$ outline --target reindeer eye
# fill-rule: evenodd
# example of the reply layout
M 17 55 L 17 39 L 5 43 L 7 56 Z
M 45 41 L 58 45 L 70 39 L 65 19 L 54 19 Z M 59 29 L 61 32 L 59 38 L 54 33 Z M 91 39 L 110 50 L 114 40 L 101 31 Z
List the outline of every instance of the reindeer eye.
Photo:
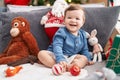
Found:
M 14 27 L 18 27 L 19 25 L 18 21 L 17 23 L 16 21 L 13 25 Z
M 22 26 L 25 26 L 25 22 L 22 22 Z

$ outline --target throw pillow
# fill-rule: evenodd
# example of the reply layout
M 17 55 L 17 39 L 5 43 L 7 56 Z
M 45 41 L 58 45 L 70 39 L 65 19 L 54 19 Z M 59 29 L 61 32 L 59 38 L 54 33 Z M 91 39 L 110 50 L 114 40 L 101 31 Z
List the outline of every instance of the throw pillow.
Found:
M 116 22 L 117 24 L 118 17 L 120 10 L 120 6 L 115 6 L 117 7 L 104 7 L 94 8 L 96 7 L 92 8 L 85 8 L 86 17 L 86 21 L 83 27 L 81 27 L 89 33 L 94 29 L 97 29 L 97 37 L 99 41 L 99 42 L 102 46 L 104 49 L 105 44 L 106 44 L 110 34 L 115 26 Z
M 0 12 L 6 12 L 7 11 L 6 7 L 0 7 Z M 0 21 L 0 25 L 2 25 L 2 21 Z M 1 33 L 0 34 L 1 37 Z M 1 29 L 0 31 L 1 32 Z
M 16 12 L 18 13 L 10 12 L 4 12 L 0 13 L 0 20 L 2 23 L 2 25 L 0 25 L 0 52 L 2 52 L 6 47 L 11 37 L 9 33 L 11 26 L 11 21 L 14 17 L 21 16 L 26 18 L 30 23 L 30 27 L 31 31 L 35 37 L 38 43 L 40 49 L 46 49 L 48 47 L 49 41 L 44 31 L 44 27 L 40 25 L 40 22 L 39 22 L 43 15 L 45 15 L 49 10 L 49 8 L 44 9 L 38 10 L 37 10 L 29 12 Z
M 7 8 L 5 7 L 0 7 L 0 12 L 6 12 L 7 10 Z

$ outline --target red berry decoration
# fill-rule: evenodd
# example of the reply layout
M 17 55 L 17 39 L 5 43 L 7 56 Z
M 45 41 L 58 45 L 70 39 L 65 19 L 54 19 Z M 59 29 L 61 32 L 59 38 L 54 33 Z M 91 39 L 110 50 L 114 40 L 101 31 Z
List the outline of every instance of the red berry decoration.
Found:
M 74 76 L 75 76 L 79 75 L 81 70 L 80 69 L 77 65 L 73 65 L 70 69 L 70 73 Z

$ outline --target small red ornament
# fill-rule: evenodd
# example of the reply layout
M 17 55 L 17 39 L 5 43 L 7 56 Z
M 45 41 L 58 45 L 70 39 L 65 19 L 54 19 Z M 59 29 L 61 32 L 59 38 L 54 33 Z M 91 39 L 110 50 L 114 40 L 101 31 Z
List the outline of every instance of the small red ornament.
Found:
M 70 69 L 70 71 L 71 75 L 75 76 L 79 75 L 81 70 L 77 65 L 73 65 Z

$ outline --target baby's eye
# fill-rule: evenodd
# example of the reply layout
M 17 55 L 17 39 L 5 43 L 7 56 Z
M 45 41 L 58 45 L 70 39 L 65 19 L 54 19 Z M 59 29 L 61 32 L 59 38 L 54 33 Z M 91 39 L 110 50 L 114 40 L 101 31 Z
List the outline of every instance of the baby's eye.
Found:
M 71 17 L 67 17 L 67 19 L 71 19 Z
M 80 20 L 80 18 L 76 18 L 76 20 Z

